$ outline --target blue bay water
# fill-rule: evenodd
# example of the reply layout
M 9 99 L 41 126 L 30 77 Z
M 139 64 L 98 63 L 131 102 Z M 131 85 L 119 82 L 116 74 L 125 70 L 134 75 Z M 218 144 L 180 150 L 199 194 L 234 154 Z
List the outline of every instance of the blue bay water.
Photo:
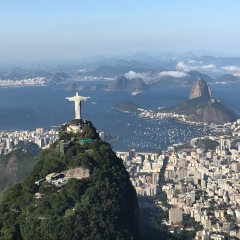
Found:
M 203 127 L 191 126 L 179 123 L 172 120 L 164 120 L 160 121 L 141 119 L 133 114 L 121 113 L 111 107 L 123 101 L 131 101 L 146 109 L 154 109 L 179 103 L 189 98 L 190 88 L 168 87 L 159 87 L 152 88 L 149 92 L 132 96 L 130 92 L 114 92 L 89 90 L 79 91 L 79 94 L 83 96 L 90 96 L 91 98 L 82 103 L 82 117 L 91 121 L 97 129 L 109 131 L 118 137 L 117 141 L 110 142 L 113 146 L 114 150 L 127 151 L 131 148 L 135 148 L 138 151 L 147 151 L 154 152 L 159 145 L 164 149 L 171 144 L 190 139 L 193 137 L 205 134 L 208 130 Z M 33 129 L 39 127 L 58 126 L 74 118 L 74 103 L 64 98 L 75 95 L 76 91 L 67 91 L 65 90 L 68 85 L 53 85 L 55 86 L 29 87 L 0 88 L 0 130 L 18 130 Z M 210 86 L 214 97 L 221 100 L 227 105 L 232 108 L 238 113 L 240 113 L 240 97 L 239 92 L 240 88 L 240 84 L 228 85 L 214 84 Z M 87 86 L 98 84 L 95 82 L 81 82 L 77 84 Z

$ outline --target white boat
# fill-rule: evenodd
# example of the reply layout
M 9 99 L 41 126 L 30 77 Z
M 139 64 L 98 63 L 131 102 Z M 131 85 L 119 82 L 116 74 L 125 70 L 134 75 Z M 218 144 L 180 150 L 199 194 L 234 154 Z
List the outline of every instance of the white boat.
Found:
M 140 93 L 142 93 L 142 91 L 133 91 L 132 94 L 134 96 Z

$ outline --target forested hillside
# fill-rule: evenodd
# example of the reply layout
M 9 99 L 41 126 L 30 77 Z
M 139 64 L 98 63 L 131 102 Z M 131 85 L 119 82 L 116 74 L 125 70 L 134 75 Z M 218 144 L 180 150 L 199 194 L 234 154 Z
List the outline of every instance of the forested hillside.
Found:
M 138 204 L 135 190 L 130 181 L 129 175 L 124 166 L 121 159 L 117 158 L 110 145 L 99 138 L 94 127 L 89 123 L 84 127 L 81 133 L 70 133 L 66 132 L 66 126 L 62 126 L 59 141 L 52 144 L 50 148 L 41 152 L 39 159 L 33 170 L 24 180 L 8 189 L 4 193 L 0 205 L 0 239 L 47 239 L 51 240 L 72 239 L 136 239 L 138 236 Z M 59 186 L 50 181 L 45 180 L 46 176 L 51 173 L 61 173 L 66 170 L 76 168 L 88 169 L 91 176 L 80 179 L 74 178 L 69 178 L 64 185 Z M 68 145 L 63 154 L 59 152 L 61 140 Z
M 37 144 L 33 143 L 28 143 L 21 141 L 20 141 L 18 145 L 15 150 L 14 150 L 10 153 L 4 156 L 2 155 L 0 159 L 0 196 L 5 188 L 14 184 L 20 181 L 30 173 L 37 162 L 38 157 L 40 149 L 39 148 Z

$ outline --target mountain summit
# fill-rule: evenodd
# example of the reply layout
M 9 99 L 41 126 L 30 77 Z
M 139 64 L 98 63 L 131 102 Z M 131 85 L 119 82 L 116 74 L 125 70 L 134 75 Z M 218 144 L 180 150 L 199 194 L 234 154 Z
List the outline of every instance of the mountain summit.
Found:
M 46 239 L 50 240 L 99 239 L 127 239 L 132 240 L 138 238 L 138 205 L 136 192 L 130 180 L 130 177 L 121 159 L 119 159 L 113 151 L 111 145 L 100 139 L 99 136 L 91 122 L 83 119 L 76 119 L 61 126 L 61 130 L 59 134 L 59 139 L 49 147 L 49 149 L 42 150 L 38 161 L 30 174 L 20 182 L 9 188 L 4 192 L 0 202 L 0 239 L 6 239 L 19 240 L 32 239 L 39 240 Z
M 236 121 L 239 117 L 237 113 L 228 107 L 223 103 L 220 100 L 211 98 L 211 91 L 209 87 L 206 82 L 202 79 L 198 79 L 198 80 L 194 82 L 190 95 L 190 99 L 186 101 L 176 105 L 169 107 L 164 108 L 159 110 L 159 112 L 167 112 L 180 114 L 186 116 L 186 120 L 193 122 L 204 123 L 211 124 L 209 123 L 219 124 L 223 124 L 228 122 L 232 122 Z
M 207 98 L 211 98 L 211 91 L 207 83 L 203 79 L 199 79 L 195 81 L 192 87 L 189 99 L 198 98 L 198 97 Z

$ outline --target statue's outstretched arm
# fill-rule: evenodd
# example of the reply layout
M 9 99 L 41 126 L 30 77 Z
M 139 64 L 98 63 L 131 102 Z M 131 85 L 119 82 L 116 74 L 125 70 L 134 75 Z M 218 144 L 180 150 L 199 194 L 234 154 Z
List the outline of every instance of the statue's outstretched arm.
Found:
M 91 97 L 82 97 L 81 102 L 83 100 L 84 101 L 88 99 L 89 98 Z
M 75 98 L 73 97 L 66 97 L 66 99 L 68 99 L 70 101 L 75 101 Z

